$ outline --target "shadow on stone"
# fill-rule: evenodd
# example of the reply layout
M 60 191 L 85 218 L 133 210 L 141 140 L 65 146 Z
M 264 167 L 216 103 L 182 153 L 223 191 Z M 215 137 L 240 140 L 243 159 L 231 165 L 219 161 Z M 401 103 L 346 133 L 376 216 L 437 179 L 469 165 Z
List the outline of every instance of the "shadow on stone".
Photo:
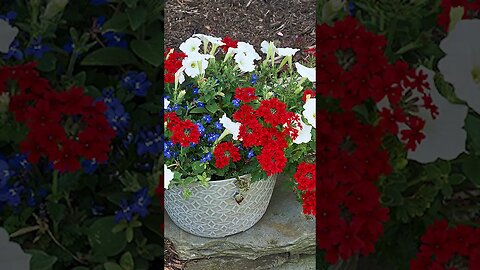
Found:
M 186 261 L 186 269 L 209 269 L 213 270 L 222 268 L 228 264 L 230 270 L 257 269 L 274 269 L 288 270 L 292 269 L 304 270 L 315 269 L 315 220 L 303 215 L 301 205 L 296 201 L 294 192 L 283 188 L 284 181 L 288 181 L 285 177 L 279 176 L 270 204 L 264 216 L 255 226 L 244 232 L 224 238 L 205 238 L 192 235 L 178 228 L 165 213 L 165 237 L 173 243 L 180 259 Z

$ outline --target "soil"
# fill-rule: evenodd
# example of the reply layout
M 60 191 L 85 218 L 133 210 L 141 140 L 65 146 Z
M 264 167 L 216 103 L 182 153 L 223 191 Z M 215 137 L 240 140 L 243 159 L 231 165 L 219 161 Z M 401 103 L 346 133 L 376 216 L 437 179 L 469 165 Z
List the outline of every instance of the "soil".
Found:
M 316 0 L 237 0 L 233 1 L 223 0 L 167 0 L 165 8 L 165 47 L 177 48 L 182 42 L 196 33 L 211 35 L 219 37 L 229 36 L 233 39 L 250 43 L 258 49 L 262 40 L 274 41 L 277 46 L 305 49 L 315 44 L 315 36 Z
M 165 47 L 177 48 L 182 42 L 196 33 L 205 34 L 220 37 L 228 36 L 233 39 L 250 43 L 259 51 L 260 44 L 263 40 L 274 41 L 277 47 L 288 47 L 306 49 L 315 45 L 316 0 L 166 0 L 165 11 Z M 185 262 L 180 261 L 171 242 L 165 239 L 165 270 L 180 270 L 184 268 Z

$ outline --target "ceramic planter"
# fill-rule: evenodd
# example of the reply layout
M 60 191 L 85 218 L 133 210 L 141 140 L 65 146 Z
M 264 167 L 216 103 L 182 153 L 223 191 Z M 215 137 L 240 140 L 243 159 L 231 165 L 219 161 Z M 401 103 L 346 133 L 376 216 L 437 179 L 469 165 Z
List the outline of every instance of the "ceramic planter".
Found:
M 164 191 L 165 208 L 172 221 L 180 228 L 190 233 L 198 236 L 214 238 L 227 236 L 242 232 L 250 228 L 258 222 L 265 213 L 271 198 L 276 181 L 277 175 L 271 176 L 263 180 L 250 183 L 250 176 L 246 175 L 239 178 L 239 182 L 236 178 L 210 182 L 208 188 L 198 184 L 192 184 L 189 188 L 192 194 L 188 199 L 184 199 L 182 195 L 182 188 L 177 186 Z M 241 188 L 247 184 L 248 189 Z

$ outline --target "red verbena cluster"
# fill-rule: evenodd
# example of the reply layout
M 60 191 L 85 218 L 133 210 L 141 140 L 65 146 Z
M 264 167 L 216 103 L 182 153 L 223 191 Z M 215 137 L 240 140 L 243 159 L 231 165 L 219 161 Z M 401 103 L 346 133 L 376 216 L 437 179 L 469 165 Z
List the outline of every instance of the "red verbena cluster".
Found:
M 459 7 L 463 7 L 464 11 L 462 19 L 467 19 L 472 18 L 473 12 L 480 11 L 480 1 L 473 1 L 469 2 L 468 0 L 442 0 L 440 6 L 442 11 L 439 15 L 437 19 L 437 23 L 443 30 L 447 32 L 450 24 L 450 13 L 452 8 Z
M 237 149 L 232 142 L 222 142 L 217 145 L 216 145 L 214 149 L 213 154 L 215 158 L 215 166 L 220 169 L 225 167 L 229 165 L 231 160 L 232 162 L 236 162 L 240 160 L 241 158 L 238 147 Z
M 317 42 L 320 55 L 317 59 L 317 82 L 322 96 L 334 98 L 338 100 L 342 109 L 349 110 L 370 100 L 378 104 L 385 104 L 385 108 L 380 117 L 385 120 L 379 123 L 390 131 L 396 131 L 391 127 L 401 125 L 409 127 L 402 131 L 401 138 L 406 144 L 407 149 L 414 150 L 418 142 L 422 140 L 424 136 L 422 132 L 425 122 L 414 113 L 418 107 L 422 106 L 431 111 L 436 109 L 434 105 L 426 101 L 432 100 L 427 92 L 428 86 L 426 82 L 427 77 L 421 72 L 417 73 L 414 69 L 410 68 L 406 62 L 400 61 L 390 64 L 384 52 L 385 47 L 387 43 L 383 36 L 368 31 L 354 18 L 348 17 L 343 20 L 335 22 L 333 27 L 325 24 L 318 27 Z M 421 99 L 413 98 L 421 95 Z
M 247 104 L 242 104 L 238 110 L 233 115 L 233 119 L 241 124 L 238 137 L 242 141 L 244 146 L 249 147 L 257 146 L 262 147 L 261 153 L 256 157 L 262 169 L 269 175 L 281 173 L 286 165 L 287 161 L 284 151 L 288 146 L 287 141 L 288 137 L 295 139 L 298 135 L 298 130 L 294 128 L 300 125 L 300 118 L 292 112 L 287 111 L 286 104 L 275 98 L 261 101 L 259 108 L 256 110 Z M 243 98 L 240 100 L 248 100 L 243 102 L 247 103 L 255 99 L 253 94 L 255 89 L 246 88 L 248 89 L 237 89 L 236 95 Z
M 428 228 L 426 232 L 421 238 L 422 243 L 420 247 L 420 251 L 417 255 L 415 259 L 410 262 L 410 270 L 442 270 L 446 269 L 450 270 L 463 269 L 468 269 L 473 270 L 480 269 L 480 228 L 475 228 L 465 225 L 458 225 L 450 228 L 446 220 L 443 220 L 435 222 Z
M 35 164 L 39 162 L 40 158 L 45 157 L 61 172 L 73 172 L 80 168 L 80 159 L 95 160 L 99 163 L 107 161 L 110 150 L 110 144 L 115 135 L 114 131 L 110 126 L 104 114 L 108 107 L 102 102 L 95 102 L 93 98 L 84 94 L 83 88 L 77 87 L 72 87 L 66 91 L 56 92 L 45 78 L 41 78 L 34 62 L 25 65 L 0 68 L 0 94 L 13 87 L 14 92 L 8 109 L 14 114 L 17 121 L 26 124 L 28 131 L 27 138 L 19 144 L 22 152 L 27 153 L 29 161 Z M 16 87 L 9 84 L 16 81 Z
M 166 48 L 164 55 L 165 60 L 164 61 L 164 67 L 165 71 L 164 76 L 164 82 L 167 83 L 171 83 L 171 84 L 175 82 L 175 74 L 182 66 L 182 61 L 186 56 L 187 55 L 182 52 L 177 52 L 173 50 L 175 49 Z
M 223 38 L 222 41 L 225 45 L 221 46 L 221 48 L 224 52 L 228 52 L 228 49 L 231 48 L 237 48 L 238 44 L 238 40 L 234 40 L 227 36 Z
M 318 185 L 317 234 L 318 246 L 326 252 L 326 260 L 334 265 L 339 259 L 347 259 L 357 253 L 366 255 L 374 252 L 374 245 L 383 232 L 383 224 L 388 218 L 388 209 L 381 206 L 379 200 L 380 195 L 375 183 L 381 175 L 389 174 L 390 170 L 388 159 L 388 154 L 382 147 L 382 132 L 381 128 L 360 123 L 353 112 L 331 113 L 324 111 L 318 114 L 322 128 L 317 131 L 318 141 L 322 142 L 317 147 L 317 163 L 319 167 Z
M 201 135 L 197 125 L 190 120 L 181 120 L 175 112 L 165 113 L 165 119 L 167 123 L 167 129 L 172 132 L 171 141 L 175 144 L 179 144 L 183 147 L 188 147 L 192 144 L 198 144 Z
M 315 164 L 311 164 L 303 162 L 298 165 L 296 173 L 294 174 L 294 178 L 298 185 L 298 188 L 302 193 L 303 210 L 304 214 L 316 216 L 316 213 L 316 169 Z

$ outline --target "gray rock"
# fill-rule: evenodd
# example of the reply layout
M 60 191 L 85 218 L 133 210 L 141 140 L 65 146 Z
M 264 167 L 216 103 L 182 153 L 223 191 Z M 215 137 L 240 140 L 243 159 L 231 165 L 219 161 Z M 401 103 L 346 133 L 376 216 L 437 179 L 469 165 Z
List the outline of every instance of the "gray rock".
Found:
M 190 269 L 203 269 L 193 267 L 210 262 L 209 267 L 202 265 L 206 269 L 216 270 L 212 265 L 226 265 L 222 262 L 232 265 L 246 264 L 250 268 L 232 268 L 229 270 L 246 269 L 270 269 L 285 264 L 293 259 L 292 266 L 296 260 L 304 264 L 305 268 L 284 268 L 285 270 L 292 269 L 306 270 L 315 268 L 315 259 L 299 260 L 300 255 L 311 255 L 315 254 L 316 239 L 315 234 L 315 220 L 302 214 L 302 205 L 297 201 L 294 193 L 286 188 L 284 184 L 287 179 L 283 176 L 279 176 L 269 207 L 264 216 L 257 224 L 247 231 L 234 235 L 222 238 L 205 238 L 192 235 L 178 228 L 165 213 L 165 237 L 172 241 L 181 260 L 189 260 Z

